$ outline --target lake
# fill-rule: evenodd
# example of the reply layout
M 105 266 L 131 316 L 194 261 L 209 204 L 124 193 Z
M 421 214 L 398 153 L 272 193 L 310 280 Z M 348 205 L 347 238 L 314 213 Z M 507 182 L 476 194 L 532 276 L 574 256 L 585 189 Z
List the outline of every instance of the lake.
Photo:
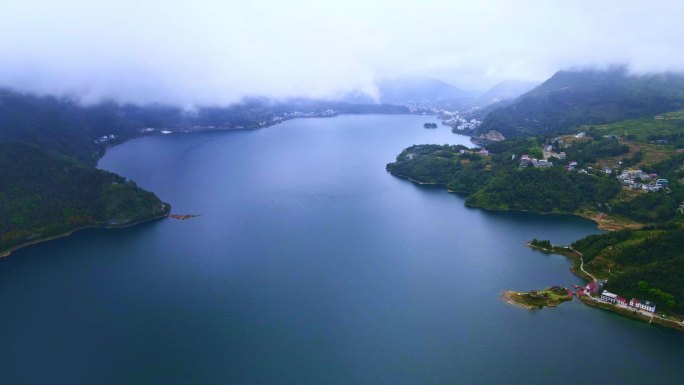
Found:
M 502 290 L 527 290 L 582 282 L 568 271 L 572 263 L 563 256 L 546 255 L 526 248 L 523 243 L 535 237 L 563 245 L 598 231 L 594 223 L 577 217 L 510 212 L 490 212 L 465 207 L 463 197 L 435 187 L 417 185 L 390 175 L 384 169 L 407 145 L 429 143 L 469 144 L 468 137 L 452 134 L 448 128 L 424 129 L 422 124 L 435 118 L 409 115 L 360 115 L 321 119 L 299 119 L 256 131 L 178 133 L 140 138 L 109 149 L 98 166 L 130 178 L 172 204 L 174 213 L 202 215 L 186 221 L 167 219 L 117 230 L 95 229 L 17 251 L 0 263 L 0 384 L 493 384 L 681 383 L 684 334 L 634 321 L 572 301 L 557 308 L 531 312 L 505 304 L 500 298 Z

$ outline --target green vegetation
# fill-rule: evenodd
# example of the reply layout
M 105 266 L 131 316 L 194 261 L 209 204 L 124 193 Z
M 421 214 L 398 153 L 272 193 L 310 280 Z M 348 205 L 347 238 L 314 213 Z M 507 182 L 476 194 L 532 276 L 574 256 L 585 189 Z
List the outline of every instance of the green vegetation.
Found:
M 649 223 L 662 223 L 679 217 L 683 214 L 684 194 L 684 186 L 681 182 L 684 178 L 684 154 L 679 154 L 657 164 L 649 165 L 644 165 L 642 168 L 645 172 L 658 174 L 660 178 L 665 178 L 672 182 L 667 191 L 662 191 L 645 194 L 641 194 L 629 200 L 620 200 L 612 203 L 612 209 L 613 212 L 630 217 L 642 222 Z
M 528 210 L 540 212 L 573 212 L 587 205 L 591 206 L 597 203 L 606 202 L 618 193 L 619 185 L 614 178 L 567 172 L 559 167 L 553 167 L 548 169 L 528 168 L 518 169 L 504 169 L 494 175 L 487 184 L 466 200 L 467 204 L 472 206 L 500 210 L 512 209 L 517 210 Z
M 628 298 L 633 297 L 650 300 L 656 303 L 660 310 L 684 315 L 684 229 L 680 220 L 661 225 L 647 226 L 640 230 L 622 231 L 598 235 L 593 235 L 573 243 L 573 247 L 583 253 L 585 261 L 585 268 L 596 275 L 609 279 L 606 289 Z
M 598 136 L 593 136 L 590 131 L 589 140 L 576 142 L 567 148 L 559 149 L 567 153 L 567 158 L 577 162 L 581 166 L 587 164 L 594 163 L 603 158 L 619 156 L 629 152 L 629 147 L 621 143 L 616 139 L 612 137 L 607 138 Z
M 681 110 L 643 118 L 627 120 L 591 127 L 598 135 L 613 135 L 634 141 L 649 142 L 662 141 L 662 144 L 666 144 L 671 145 L 677 148 L 684 148 L 684 110 Z
M 156 105 L 146 106 L 123 105 L 107 102 L 85 106 L 70 98 L 25 94 L 6 89 L 0 89 L 0 204 L 0 254 L 15 246 L 67 233 L 75 229 L 88 226 L 120 226 L 155 217 L 168 211 L 154 195 L 138 188 L 135 184 L 120 177 L 94 168 L 96 161 L 104 152 L 107 145 L 116 144 L 136 136 L 145 128 L 186 129 L 194 126 L 227 128 L 248 127 L 261 127 L 267 122 L 278 122 L 294 111 L 325 111 L 331 108 L 340 113 L 408 113 L 407 107 L 370 104 L 353 104 L 341 102 L 324 102 L 301 99 L 283 103 L 260 99 L 247 99 L 236 105 L 225 107 L 200 108 L 191 115 L 177 107 Z
M 573 249 L 582 252 L 585 270 L 597 277 L 609 279 L 605 288 L 629 299 L 633 297 L 656 302 L 659 312 L 666 312 L 671 318 L 684 315 L 684 110 L 649 117 L 578 128 L 586 133 L 585 137 L 563 136 L 554 141 L 542 136 L 519 137 L 487 145 L 490 156 L 480 156 L 461 147 L 439 146 L 412 146 L 387 167 L 392 173 L 420 182 L 428 181 L 467 193 L 466 204 L 484 208 L 529 210 L 539 212 L 573 212 L 594 219 L 604 227 L 618 231 L 586 237 L 573 243 L 571 248 L 555 246 L 548 241 L 534 239 L 527 244 L 537 250 L 572 256 L 575 261 L 574 270 L 579 274 L 580 259 Z M 669 188 L 650 192 L 622 187 L 616 178 L 603 172 L 604 165 L 620 172 L 629 167 L 639 168 L 647 174 L 654 174 L 669 181 Z M 558 166 L 560 162 L 554 158 L 554 166 L 542 168 L 520 167 L 520 154 L 527 154 L 534 158 L 542 157 L 542 146 L 551 144 L 554 152 L 566 152 L 566 162 L 578 161 L 576 169 L 585 168 L 589 173 L 569 172 Z M 536 292 L 524 293 L 506 292 L 508 302 L 531 308 L 543 307 L 546 297 Z M 581 102 L 574 112 L 565 107 L 555 112 L 567 112 L 569 119 L 594 110 Z M 618 83 L 640 81 L 659 85 L 663 77 L 622 79 L 620 75 L 614 80 Z M 574 123 L 550 124 L 549 133 L 588 121 L 585 116 Z M 531 119 L 524 122 L 527 132 L 540 133 L 535 122 Z M 644 106 L 637 114 L 653 111 Z M 613 116 L 623 116 L 623 111 Z M 564 74 L 570 78 L 577 75 Z
M 515 141 L 498 143 L 489 146 L 490 150 L 505 150 L 495 155 L 483 156 L 462 146 L 432 145 L 413 146 L 405 150 L 397 157 L 397 161 L 387 165 L 387 169 L 394 175 L 405 177 L 420 183 L 441 184 L 450 190 L 470 194 L 465 203 L 475 207 L 501 210 L 510 209 L 546 212 L 574 212 L 585 206 L 592 206 L 597 203 L 606 202 L 618 193 L 619 185 L 615 178 L 567 172 L 560 167 L 542 168 L 520 168 L 518 159 L 512 159 L 513 152 L 527 151 L 536 144 L 536 139 L 520 139 Z
M 630 76 L 624 68 L 616 68 L 606 71 L 562 71 L 557 73 L 541 85 L 519 97 L 513 102 L 488 114 L 479 128 L 477 133 L 484 133 L 495 130 L 501 133 L 507 138 L 524 135 L 555 134 L 568 131 L 575 127 L 587 124 L 600 124 L 655 115 L 684 108 L 684 77 L 673 74 Z
M 549 240 L 537 240 L 536 238 L 530 241 L 531 246 L 537 247 L 545 249 L 551 249 L 553 246 Z
M 135 184 L 115 174 L 97 169 L 59 154 L 52 153 L 33 145 L 0 141 L 0 180 L 12 182 L 0 184 L 0 252 L 21 244 L 60 235 L 81 227 L 94 226 L 119 226 L 163 215 L 168 211 L 168 206 L 163 204 L 155 195 L 138 188 Z
M 417 145 L 405 149 L 397 158 L 396 162 L 387 165 L 387 169 L 394 175 L 405 177 L 420 183 L 442 185 L 453 191 L 471 193 L 475 191 L 490 178 L 491 158 L 472 152 L 464 146 L 434 145 Z
M 173 120 L 169 114 L 173 108 L 120 106 L 111 102 L 85 107 L 70 99 L 47 96 L 41 97 L 0 89 L 0 202 L 0 255 L 15 247 L 66 234 L 75 229 L 92 226 L 122 226 L 166 214 L 169 208 L 154 195 L 139 188 L 134 183 L 114 174 L 93 168 L 97 158 L 104 152 L 105 144 L 94 141 L 104 135 L 114 134 L 116 138 L 108 143 L 115 143 L 137 135 L 139 128 Z

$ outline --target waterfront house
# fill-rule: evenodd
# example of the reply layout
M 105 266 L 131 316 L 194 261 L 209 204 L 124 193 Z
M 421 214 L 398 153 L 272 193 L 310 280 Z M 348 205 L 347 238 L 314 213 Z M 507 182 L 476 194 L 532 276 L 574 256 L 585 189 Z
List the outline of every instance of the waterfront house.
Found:
M 656 307 L 655 303 L 648 301 L 641 301 L 637 299 L 633 298 L 632 297 L 629 304 L 630 306 L 635 308 L 644 310 L 653 313 L 655 312 Z
M 620 305 L 627 306 L 627 302 L 626 298 L 618 296 L 616 298 L 616 304 Z
M 656 307 L 655 303 L 648 301 L 641 301 L 642 309 L 643 309 L 649 312 L 654 313 L 655 313 Z
M 601 295 L 601 300 L 606 301 L 604 302 L 616 303 L 617 301 L 618 296 L 615 294 L 611 293 L 606 290 L 604 290 Z

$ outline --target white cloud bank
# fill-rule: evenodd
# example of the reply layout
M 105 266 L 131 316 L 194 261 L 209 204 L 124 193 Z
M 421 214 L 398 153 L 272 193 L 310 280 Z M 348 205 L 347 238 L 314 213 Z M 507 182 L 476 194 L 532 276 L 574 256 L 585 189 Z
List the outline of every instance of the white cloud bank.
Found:
M 42 93 L 70 93 L 90 102 L 110 97 L 121 101 L 190 104 L 227 104 L 247 95 L 329 97 L 355 90 L 373 93 L 376 79 L 406 75 L 436 77 L 466 88 L 484 88 L 504 79 L 542 81 L 558 69 L 624 63 L 637 72 L 684 71 L 682 47 L 684 3 L 680 1 L 577 1 L 520 0 L 458 1 L 289 0 L 208 1 L 138 0 L 0 0 L 0 85 Z

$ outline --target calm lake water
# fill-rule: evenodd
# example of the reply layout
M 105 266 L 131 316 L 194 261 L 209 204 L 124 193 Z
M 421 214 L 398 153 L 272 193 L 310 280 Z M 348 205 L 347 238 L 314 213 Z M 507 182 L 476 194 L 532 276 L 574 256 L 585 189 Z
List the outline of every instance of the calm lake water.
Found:
M 616 384 L 681 383 L 684 359 L 684 334 L 630 320 L 574 302 L 532 313 L 501 302 L 500 293 L 508 289 L 529 290 L 555 284 L 570 285 L 581 281 L 569 272 L 570 262 L 563 257 L 536 253 L 522 244 L 535 237 L 563 244 L 598 231 L 593 223 L 576 217 L 492 212 L 466 208 L 461 197 L 438 188 L 418 186 L 388 174 L 384 167 L 407 145 L 426 143 L 468 144 L 468 138 L 452 134 L 445 126 L 431 131 L 421 127 L 430 117 L 378 115 L 296 120 L 258 131 L 175 134 L 137 139 L 108 150 L 99 167 L 127 176 L 173 205 L 173 212 L 202 215 L 189 221 L 164 220 L 120 230 L 87 230 L 67 238 L 20 250 L 0 263 L 0 384 L 518 384 Z

